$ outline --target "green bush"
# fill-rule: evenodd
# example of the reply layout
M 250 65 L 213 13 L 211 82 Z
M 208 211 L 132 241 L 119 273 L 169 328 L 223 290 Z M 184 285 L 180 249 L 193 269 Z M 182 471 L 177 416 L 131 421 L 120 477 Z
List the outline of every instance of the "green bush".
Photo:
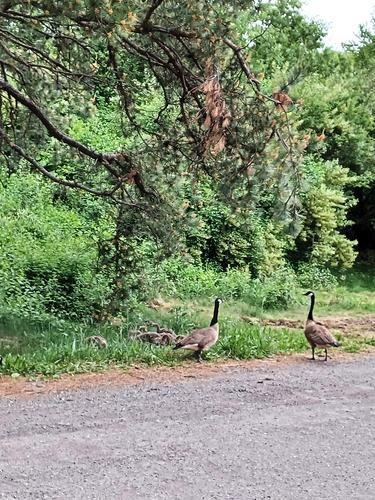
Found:
M 218 296 L 227 299 L 240 299 L 253 305 L 265 309 L 272 309 L 283 308 L 296 302 L 296 289 L 300 286 L 296 276 L 291 268 L 287 267 L 276 269 L 272 275 L 256 278 L 252 278 L 250 271 L 247 267 L 235 269 L 230 268 L 226 271 L 221 271 L 209 266 L 188 262 L 182 258 L 173 258 L 166 261 L 161 265 L 158 273 L 159 279 L 157 290 L 159 294 L 171 297 L 186 298 L 194 298 L 198 297 L 211 298 Z
M 164 261 L 157 269 L 158 279 L 156 286 L 155 292 L 159 291 L 168 296 L 175 296 L 181 298 L 199 296 L 211 296 L 216 294 L 218 289 L 217 285 L 219 272 L 212 267 L 203 265 L 199 263 L 195 265 L 190 259 L 182 258 L 171 258 Z
M 188 222 L 186 229 L 186 242 L 189 253 L 205 264 L 214 266 L 225 271 L 231 268 L 246 268 L 253 277 L 270 274 L 278 267 L 285 265 L 284 251 L 285 243 L 285 236 L 267 216 L 261 215 L 255 210 L 244 207 L 232 207 L 216 193 L 209 182 L 201 182 L 192 189 L 190 185 L 186 187 L 185 194 L 186 218 Z
M 298 281 L 301 286 L 307 289 L 329 289 L 338 285 L 338 279 L 332 272 L 329 268 L 323 268 L 315 264 L 303 264 L 298 267 L 297 277 L 298 275 Z
M 350 268 L 353 264 L 357 255 L 353 248 L 357 242 L 349 240 L 341 231 L 351 223 L 347 218 L 348 209 L 355 203 L 346 193 L 345 189 L 351 182 L 348 173 L 348 169 L 342 167 L 335 161 L 324 161 L 309 155 L 304 162 L 305 187 L 301 195 L 304 219 L 303 228 L 296 241 L 297 254 L 300 261 L 307 261 L 317 266 L 325 266 L 337 268 Z
M 96 253 L 95 241 L 87 221 L 76 212 L 53 200 L 53 186 L 45 181 L 22 170 L 8 178 L 0 188 L 0 249 L 2 256 L 0 264 L 0 278 L 2 283 L 1 298 L 4 305 L 18 311 L 27 316 L 47 314 L 60 315 L 75 318 L 89 315 L 94 303 L 105 293 L 107 284 L 104 277 L 95 273 Z
M 298 282 L 295 274 L 291 268 L 287 267 L 276 270 L 271 277 L 270 276 L 263 279 L 257 279 L 253 281 L 251 302 L 262 307 L 262 309 L 276 309 L 285 308 L 297 302 L 297 297 L 296 289 L 298 286 Z

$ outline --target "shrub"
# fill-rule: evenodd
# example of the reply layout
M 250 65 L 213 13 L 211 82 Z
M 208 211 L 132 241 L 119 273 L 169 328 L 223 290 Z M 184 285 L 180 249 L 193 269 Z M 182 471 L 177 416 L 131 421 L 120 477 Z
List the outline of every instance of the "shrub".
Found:
M 297 302 L 296 291 L 298 281 L 292 269 L 288 267 L 284 267 L 274 272 L 272 276 L 267 277 L 262 280 L 260 279 L 253 280 L 252 295 L 251 299 L 255 305 L 259 305 L 264 309 L 272 309 L 285 308 Z
M 103 295 L 106 286 L 105 279 L 95 273 L 96 251 L 94 239 L 86 220 L 76 212 L 58 203 L 53 202 L 53 187 L 40 178 L 21 170 L 6 180 L 6 186 L 0 188 L 0 249 L 2 256 L 0 264 L 0 276 L 2 283 L 2 300 L 3 304 L 27 315 L 48 313 L 78 318 L 89 314 L 94 302 Z
M 211 298 L 218 296 L 228 299 L 239 299 L 265 309 L 283 308 L 296 302 L 296 289 L 299 285 L 296 275 L 290 267 L 279 268 L 270 276 L 252 278 L 248 268 L 234 269 L 230 268 L 226 271 L 221 271 L 209 266 L 204 266 L 200 264 L 194 264 L 181 258 L 172 258 L 160 265 L 158 292 L 167 296 L 173 296 L 181 298 L 193 298 L 198 297 Z
M 218 282 L 219 272 L 212 267 L 204 265 L 200 263 L 195 264 L 190 260 L 178 257 L 165 260 L 157 269 L 157 273 L 159 277 L 158 284 L 158 290 L 169 296 L 186 297 L 190 297 L 206 295 L 208 296 L 215 295 L 218 289 L 217 284 Z
M 315 264 L 303 264 L 298 267 L 297 275 L 299 284 L 303 287 L 311 289 L 313 288 L 318 289 L 332 288 L 338 285 L 338 280 L 336 276 L 334 276 L 331 270 L 327 268 L 323 268 Z
M 214 266 L 225 271 L 231 268 L 247 268 L 253 277 L 270 274 L 276 268 L 285 264 L 284 254 L 285 236 L 268 218 L 247 207 L 232 207 L 217 194 L 208 182 L 202 182 L 193 189 L 187 185 L 185 194 L 186 216 L 188 223 L 186 229 L 186 240 L 188 249 L 190 253 L 205 264 Z
M 351 241 L 344 235 L 340 231 L 351 223 L 347 219 L 347 211 L 355 202 L 345 194 L 345 188 L 350 182 L 347 168 L 343 168 L 336 161 L 323 161 L 311 156 L 307 156 L 304 164 L 305 188 L 301 195 L 303 206 L 304 223 L 303 228 L 296 241 L 298 259 L 308 261 L 315 265 L 342 268 L 350 268 L 354 263 L 356 256 L 354 249 L 357 241 Z

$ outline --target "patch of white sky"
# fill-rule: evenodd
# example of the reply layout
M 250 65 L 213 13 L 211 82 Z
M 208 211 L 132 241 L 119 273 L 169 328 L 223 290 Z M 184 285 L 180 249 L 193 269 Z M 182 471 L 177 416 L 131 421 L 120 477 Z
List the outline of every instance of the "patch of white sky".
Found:
M 354 42 L 358 40 L 359 29 L 360 25 L 370 26 L 372 18 L 375 16 L 375 0 L 302 0 L 303 5 L 302 11 L 308 18 L 320 21 L 326 26 L 327 34 L 325 41 L 326 45 L 335 49 L 340 49 L 343 43 Z

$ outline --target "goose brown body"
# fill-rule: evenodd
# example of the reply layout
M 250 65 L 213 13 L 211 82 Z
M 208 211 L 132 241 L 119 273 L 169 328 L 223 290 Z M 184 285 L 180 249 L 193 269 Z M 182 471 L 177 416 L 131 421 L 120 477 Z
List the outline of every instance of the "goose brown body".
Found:
M 218 312 L 221 299 L 216 299 L 215 302 L 213 317 L 209 327 L 194 330 L 188 335 L 179 341 L 173 349 L 187 349 L 195 352 L 198 361 L 201 361 L 201 353 L 207 350 L 217 343 L 219 335 Z
M 203 351 L 207 350 L 211 347 L 217 342 L 219 334 L 219 326 L 216 322 L 216 324 L 210 327 L 193 330 L 191 333 L 176 344 L 176 348 L 189 349 L 195 351 Z
M 309 312 L 308 317 L 306 321 L 304 332 L 307 339 L 312 349 L 312 359 L 316 359 L 314 353 L 316 348 L 320 348 L 325 350 L 325 361 L 327 361 L 328 354 L 327 353 L 327 348 L 332 347 L 338 347 L 339 344 L 335 338 L 325 326 L 321 322 L 316 322 L 313 318 L 313 312 L 315 300 L 315 294 L 312 292 L 308 292 L 303 295 L 309 295 L 311 298 L 311 303 Z
M 315 346 L 319 348 L 334 347 L 338 347 L 338 342 L 326 327 L 320 323 L 310 320 L 306 320 L 305 333 L 307 339 L 310 344 Z

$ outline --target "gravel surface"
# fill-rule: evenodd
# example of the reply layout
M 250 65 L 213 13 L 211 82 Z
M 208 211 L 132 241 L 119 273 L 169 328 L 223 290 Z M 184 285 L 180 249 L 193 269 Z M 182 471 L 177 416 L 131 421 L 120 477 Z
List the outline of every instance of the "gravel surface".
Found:
M 102 386 L 27 397 L 1 397 L 0 405 L 0 497 L 8 499 L 124 499 L 128 500 L 207 499 L 259 500 L 264 499 L 341 499 L 375 499 L 375 355 L 347 361 L 310 362 L 306 358 L 294 363 L 264 366 L 260 368 L 224 367 L 219 373 L 180 380 L 160 381 L 156 378 L 133 385 Z

